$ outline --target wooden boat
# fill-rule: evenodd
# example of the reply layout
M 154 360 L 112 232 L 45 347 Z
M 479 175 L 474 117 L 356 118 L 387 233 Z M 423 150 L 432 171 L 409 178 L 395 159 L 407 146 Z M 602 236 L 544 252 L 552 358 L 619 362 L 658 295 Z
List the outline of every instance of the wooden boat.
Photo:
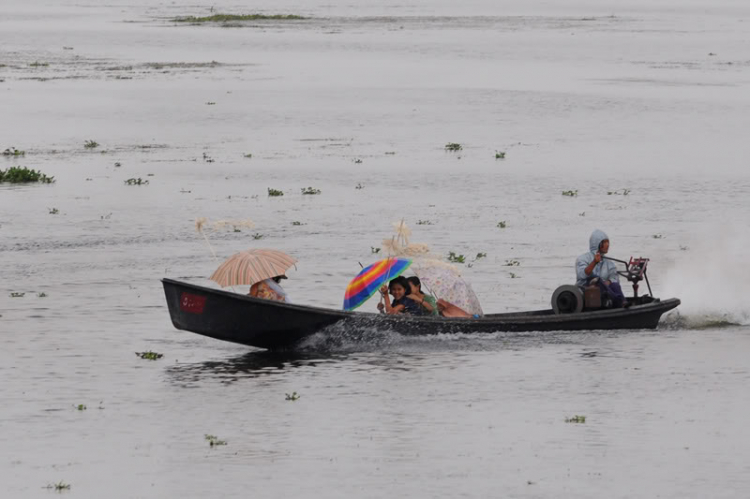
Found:
M 373 328 L 389 330 L 405 335 L 424 335 L 446 333 L 475 333 L 633 329 L 656 328 L 662 314 L 678 306 L 681 300 L 674 298 L 662 300 L 648 296 L 641 298 L 627 308 L 609 309 L 556 315 L 552 309 L 512 313 L 490 314 L 477 318 L 451 318 L 427 316 L 398 316 L 373 313 L 350 312 L 270 301 L 165 278 L 162 280 L 171 319 L 175 328 L 222 340 L 260 348 L 273 349 L 290 348 L 305 338 L 334 325 L 351 329 Z

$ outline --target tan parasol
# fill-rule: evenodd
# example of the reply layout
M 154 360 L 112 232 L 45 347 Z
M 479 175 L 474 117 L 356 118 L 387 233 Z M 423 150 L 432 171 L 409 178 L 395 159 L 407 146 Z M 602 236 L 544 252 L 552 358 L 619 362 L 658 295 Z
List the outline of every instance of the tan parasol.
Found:
M 219 266 L 217 270 L 209 278 L 223 287 L 239 285 L 252 285 L 263 280 L 282 275 L 298 261 L 294 258 L 280 251 L 268 249 L 253 249 L 238 253 L 232 256 Z

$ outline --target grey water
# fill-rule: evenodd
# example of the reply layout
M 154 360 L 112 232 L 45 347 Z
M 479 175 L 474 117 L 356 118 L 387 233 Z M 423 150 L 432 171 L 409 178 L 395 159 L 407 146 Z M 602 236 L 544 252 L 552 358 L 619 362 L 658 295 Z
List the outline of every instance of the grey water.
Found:
M 49 497 L 58 482 L 72 486 L 61 494 L 86 497 L 743 497 L 750 486 L 749 390 L 750 310 L 747 297 L 750 216 L 747 131 L 750 125 L 750 7 L 742 1 L 566 2 L 531 1 L 267 2 L 241 3 L 33 1 L 6 0 L 0 11 L 0 147 L 26 151 L 22 157 L 0 156 L 0 169 L 21 165 L 55 176 L 54 185 L 0 184 L 0 470 L 3 497 Z M 613 257 L 647 256 L 654 294 L 684 301 L 655 331 L 466 335 L 407 338 L 380 330 L 357 335 L 335 328 L 310 338 L 294 352 L 272 353 L 204 338 L 172 328 L 159 279 L 167 276 L 205 285 L 221 259 L 252 246 L 282 249 L 300 260 L 284 284 L 295 302 L 339 309 L 347 283 L 394 234 L 393 223 L 403 219 L 412 231 L 411 242 L 426 244 L 435 255 L 464 254 L 462 270 L 488 313 L 547 307 L 554 288 L 573 280 L 572 264 L 596 227 L 609 233 Z M 302 21 L 253 21 L 226 26 L 175 24 L 174 17 L 213 13 L 302 14 Z M 133 353 L 150 350 L 164 354 L 158 361 L 142 360 Z M 204 435 L 214 435 L 227 444 L 211 447 Z M 198 234 L 194 222 L 205 217 L 211 222 Z M 305 186 L 322 190 L 320 195 L 302 195 Z M 463 146 L 457 153 L 444 150 L 452 141 Z

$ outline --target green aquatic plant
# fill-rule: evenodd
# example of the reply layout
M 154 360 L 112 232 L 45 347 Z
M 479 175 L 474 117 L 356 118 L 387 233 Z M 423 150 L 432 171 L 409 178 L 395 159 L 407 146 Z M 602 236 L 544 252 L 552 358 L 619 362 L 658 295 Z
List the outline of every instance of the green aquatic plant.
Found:
M 447 151 L 452 151 L 454 152 L 462 150 L 462 145 L 459 143 L 447 143 L 443 148 Z
M 565 191 L 562 191 L 562 195 L 564 196 L 573 197 L 577 197 L 578 195 L 578 190 L 569 190 Z
M 140 178 L 131 178 L 124 181 L 125 185 L 145 185 L 149 184 L 149 180 L 143 180 L 143 179 L 139 177 Z
M 381 248 L 377 247 L 371 247 L 371 252 L 372 254 L 376 254 L 380 252 L 381 250 Z
M 254 233 L 256 234 L 252 234 L 253 239 L 255 240 L 259 240 L 263 238 L 264 236 L 263 234 L 259 233 Z
M 11 292 L 10 295 L 10 297 L 15 298 L 25 297 L 25 292 Z
M 49 65 L 49 63 L 45 62 L 40 62 L 36 61 L 34 62 L 29 64 L 30 67 L 48 67 Z
M 394 151 L 388 151 L 384 153 L 387 155 L 394 155 L 397 153 Z
M 49 489 L 53 489 L 58 492 L 61 492 L 65 490 L 69 490 L 71 489 L 71 485 L 63 482 L 64 481 L 60 481 L 60 482 L 52 484 L 49 484 L 44 488 Z
M 59 213 L 59 211 L 58 209 L 53 207 L 52 209 L 48 208 L 49 214 L 51 214 L 55 215 Z
M 585 211 L 580 213 L 579 212 L 578 216 L 583 217 L 585 216 Z
M 316 195 L 321 194 L 321 190 L 311 187 L 305 187 L 307 188 L 302 188 L 301 191 L 303 195 Z
M 205 103 L 207 104 L 205 105 L 216 105 L 216 102 L 211 101 L 209 101 Z
M 290 224 L 293 226 L 299 226 L 306 225 L 299 221 L 294 221 Z
M 37 294 L 37 297 L 40 298 L 44 298 L 48 296 L 46 293 L 42 292 L 41 292 Z
M 355 189 L 360 190 L 364 188 L 364 185 L 360 183 L 358 183 L 355 187 Z
M 497 224 L 497 228 L 499 228 L 503 229 L 507 227 L 507 225 L 506 221 L 502 220 L 504 221 L 499 221 Z
M 204 161 L 208 163 L 213 163 L 215 160 L 208 155 L 208 154 L 204 152 L 202 155 Z
M 433 225 L 433 222 L 429 220 L 421 220 L 421 219 L 417 221 L 417 225 Z
M 54 177 L 49 177 L 40 171 L 31 169 L 24 167 L 17 166 L 15 167 L 11 167 L 6 170 L 0 170 L 0 183 L 6 182 L 9 183 L 32 183 L 36 182 L 43 183 L 51 183 L 55 182 Z
M 84 144 L 84 148 L 88 149 L 92 149 L 97 148 L 100 144 L 93 140 L 87 140 Z
M 653 234 L 652 237 L 654 239 L 661 239 L 663 238 L 662 234 Z
M 618 195 L 627 196 L 631 191 L 628 189 L 620 189 L 622 190 L 609 191 L 608 190 L 607 195 Z
M 451 251 L 450 251 L 448 255 L 448 261 L 454 263 L 465 263 L 465 256 L 462 254 L 456 254 L 455 252 Z
M 173 22 L 194 23 L 216 23 L 236 21 L 248 21 L 271 20 L 304 20 L 309 18 L 292 14 L 276 14 L 272 15 L 256 14 L 237 15 L 233 14 L 215 14 L 210 16 L 200 17 L 192 16 L 180 17 L 172 19 Z
M 275 189 L 269 188 L 268 189 L 268 196 L 271 197 L 275 197 L 282 196 L 284 195 L 283 191 Z
M 512 272 L 509 272 L 509 276 L 511 279 L 515 279 L 519 277 L 518 275 Z
M 77 406 L 73 406 L 79 411 L 83 411 L 87 409 L 87 406 L 84 404 L 78 404 Z
M 121 167 L 121 163 L 119 162 L 115 162 L 114 165 L 116 167 Z
M 242 156 L 249 159 L 250 158 L 252 158 L 252 153 L 246 153 Z
M 157 360 L 162 358 L 163 354 L 151 351 L 145 351 L 143 352 L 135 352 L 136 355 L 142 359 L 147 360 Z
M 689 248 L 688 246 L 680 245 L 679 248 L 679 250 L 683 251 L 687 251 Z
M 205 439 L 209 442 L 210 447 L 219 446 L 223 446 L 227 445 L 227 441 L 223 440 L 221 440 L 217 437 L 213 435 L 206 434 L 204 435 Z
M 503 151 L 496 151 L 495 155 L 495 159 L 505 159 L 506 153 Z
M 512 259 L 510 260 L 506 260 L 505 264 L 503 265 L 508 266 L 520 266 L 520 262 L 518 260 Z
M 575 415 L 575 416 L 568 418 L 564 419 L 566 423 L 575 423 L 582 424 L 586 422 L 586 416 L 580 415 Z
M 285 400 L 290 401 L 294 401 L 298 400 L 301 396 L 295 391 L 290 394 L 288 393 L 285 394 L 286 397 Z
M 480 260 L 478 259 L 486 258 L 487 257 L 487 253 L 483 252 L 479 252 L 481 253 L 477 253 L 475 260 Z
M 4 156 L 10 156 L 14 157 L 25 156 L 25 151 L 19 150 L 14 147 L 10 147 L 10 148 L 5 149 L 2 154 Z

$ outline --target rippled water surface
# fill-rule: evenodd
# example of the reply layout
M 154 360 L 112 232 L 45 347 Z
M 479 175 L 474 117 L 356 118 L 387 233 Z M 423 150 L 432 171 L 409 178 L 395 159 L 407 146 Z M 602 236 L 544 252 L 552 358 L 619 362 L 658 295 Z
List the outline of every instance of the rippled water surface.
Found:
M 0 185 L 0 463 L 3 497 L 48 497 L 55 483 L 71 484 L 70 497 L 742 497 L 750 487 L 750 394 L 748 272 L 750 77 L 750 9 L 743 1 L 624 2 L 614 6 L 579 0 L 558 6 L 543 2 L 258 2 L 251 6 L 218 2 L 213 12 L 301 14 L 302 21 L 256 21 L 227 26 L 174 24 L 177 15 L 210 15 L 210 5 L 136 0 L 118 4 L 8 1 L 0 21 L 0 151 L 15 146 L 26 155 L 0 158 L 0 170 L 20 164 L 56 177 L 54 185 Z M 393 233 L 392 223 L 402 219 L 436 255 L 465 254 L 463 270 L 489 313 L 546 307 L 556 286 L 573 281 L 572 264 L 595 227 L 609 232 L 613 257 L 648 256 L 654 292 L 684 301 L 655 331 L 466 335 L 408 338 L 382 331 L 352 333 L 337 329 L 311 337 L 296 352 L 270 353 L 177 331 L 170 323 L 159 278 L 172 277 L 207 285 L 218 260 L 248 247 L 277 247 L 300 259 L 285 285 L 295 302 L 339 308 L 346 284 Z M 196 218 L 255 222 L 204 230 L 209 244 L 194 228 Z M 159 361 L 141 360 L 133 353 L 149 350 L 165 354 Z M 204 435 L 213 435 L 227 444 L 211 447 Z M 301 195 L 305 186 L 322 190 L 320 196 Z M 461 152 L 444 151 L 448 142 L 461 143 Z M 268 197 L 268 188 L 283 190 L 284 197 Z M 126 185 L 130 178 L 148 180 L 148 185 Z

